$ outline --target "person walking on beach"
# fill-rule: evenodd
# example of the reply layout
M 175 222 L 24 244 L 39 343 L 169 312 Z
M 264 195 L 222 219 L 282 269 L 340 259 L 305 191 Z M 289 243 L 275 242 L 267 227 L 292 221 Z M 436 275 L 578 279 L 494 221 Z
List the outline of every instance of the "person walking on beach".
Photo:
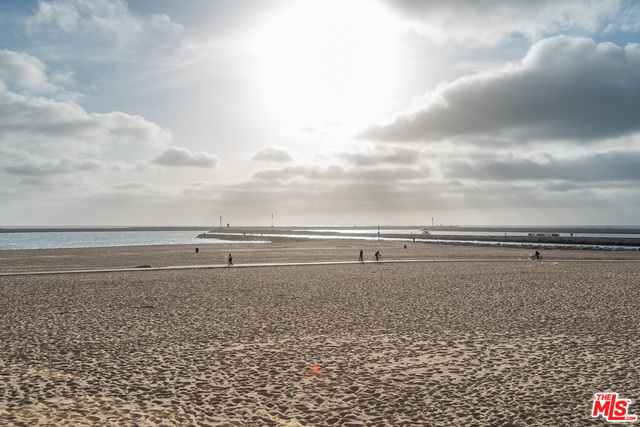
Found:
M 359 261 L 361 262 L 365 261 L 363 259 L 363 250 L 360 250 L 359 257 Z
M 233 265 L 232 258 L 232 256 L 229 252 L 228 259 L 228 264 L 229 266 Z
M 379 249 L 377 252 L 376 250 L 375 256 L 375 260 L 378 261 L 379 261 L 379 259 L 381 255 Z

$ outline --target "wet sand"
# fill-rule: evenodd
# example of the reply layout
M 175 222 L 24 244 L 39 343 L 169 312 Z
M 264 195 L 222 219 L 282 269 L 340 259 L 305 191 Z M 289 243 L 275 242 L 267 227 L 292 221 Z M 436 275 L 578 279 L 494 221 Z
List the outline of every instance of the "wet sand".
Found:
M 543 261 L 529 261 L 529 249 L 436 245 L 341 241 L 268 244 L 201 245 L 197 254 L 194 246 L 169 246 L 0 252 L 0 272 L 222 264 L 230 251 L 236 264 L 315 261 L 356 261 L 361 247 L 368 262 L 363 264 L 204 269 L 177 271 L 144 271 L 65 275 L 0 277 L 0 425 L 382 425 L 602 425 L 606 421 L 589 416 L 594 393 L 610 391 L 632 400 L 630 413 L 640 414 L 640 313 L 640 251 L 542 251 Z M 387 260 L 411 259 L 460 260 L 455 262 L 399 263 L 369 263 L 378 247 Z

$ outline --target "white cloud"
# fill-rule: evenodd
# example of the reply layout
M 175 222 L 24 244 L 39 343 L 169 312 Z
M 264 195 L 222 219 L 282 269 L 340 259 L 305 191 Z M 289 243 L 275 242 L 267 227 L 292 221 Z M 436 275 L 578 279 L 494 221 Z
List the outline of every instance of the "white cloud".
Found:
M 135 192 L 153 189 L 155 186 L 147 182 L 137 181 L 131 181 L 115 185 L 113 188 L 117 191 L 130 191 Z
M 79 13 L 71 2 L 61 3 L 42 1 L 38 2 L 38 9 L 36 15 L 27 20 L 27 27 L 29 31 L 38 31 L 44 25 L 54 25 L 66 32 L 70 32 L 77 28 L 80 17 Z
M 485 138 L 511 142 L 539 140 L 571 140 L 582 143 L 634 133 L 640 130 L 640 121 L 636 120 L 640 112 L 640 72 L 640 44 L 631 44 L 621 48 L 611 43 L 596 44 L 593 40 L 560 36 L 535 43 L 521 63 L 461 78 L 440 87 L 429 99 L 427 104 L 397 116 L 393 122 L 387 125 L 373 127 L 363 134 L 368 138 L 389 141 L 436 141 L 454 138 L 470 141 Z
M 8 87 L 16 90 L 42 94 L 51 94 L 61 90 L 58 86 L 51 82 L 46 73 L 46 66 L 38 59 L 28 54 L 4 50 L 0 50 L 0 83 L 4 82 L 4 91 Z M 2 89 L 0 86 L 0 93 Z
M 126 150 L 131 154 L 149 147 L 158 147 L 166 144 L 171 138 L 170 133 L 156 124 L 141 117 L 120 112 L 100 113 L 89 113 L 72 100 L 76 98 L 61 86 L 52 83 L 44 64 L 30 55 L 5 50 L 0 52 L 0 135 L 4 147 L 27 152 L 47 158 L 62 156 L 66 157 L 70 151 L 77 155 L 84 154 L 110 153 L 116 156 L 119 149 L 122 156 Z
M 154 14 L 146 16 L 137 16 L 129 12 L 127 2 L 120 0 L 40 0 L 34 14 L 27 19 L 25 25 L 29 36 L 46 36 L 53 41 L 66 40 L 64 50 L 58 42 L 51 45 L 57 56 L 69 54 L 74 55 L 82 50 L 85 59 L 103 61 L 109 58 L 129 58 L 134 59 L 132 55 L 139 55 L 170 50 L 176 47 L 184 30 L 180 25 L 172 22 L 168 16 L 160 14 Z
M 217 166 L 219 159 L 214 155 L 200 151 L 195 153 L 186 148 L 172 146 L 166 148 L 157 156 L 152 159 L 152 163 L 165 166 L 174 167 L 190 167 L 213 168 Z
M 306 182 L 319 185 L 323 183 L 355 181 L 376 182 L 380 185 L 397 184 L 403 181 L 424 179 L 429 176 L 430 170 L 426 166 L 414 167 L 403 166 L 366 168 L 362 167 L 343 167 L 335 165 L 324 166 L 310 165 L 297 165 L 274 169 L 266 169 L 255 172 L 252 177 L 252 181 Z
M 640 4 L 636 3 L 629 3 L 626 8 L 622 13 L 621 23 L 620 26 L 623 31 L 634 32 L 640 31 Z M 615 26 L 612 26 L 611 31 L 615 31 Z
M 72 102 L 61 102 L 46 98 L 24 96 L 6 91 L 0 94 L 0 133 L 5 145 L 31 150 L 38 153 L 62 153 L 70 151 L 88 153 L 104 152 L 119 147 L 133 150 L 146 147 L 162 145 L 170 139 L 170 133 L 157 125 L 141 117 L 119 112 L 103 113 L 88 113 L 80 106 Z
M 0 52 L 0 183 L 0 193 L 19 199 L 21 204 L 29 200 L 36 200 L 33 192 L 46 193 L 48 198 L 65 204 L 72 196 L 80 198 L 102 189 L 103 184 L 118 178 L 123 179 L 135 174 L 154 171 L 146 160 L 150 153 L 158 150 L 171 140 L 171 132 L 142 117 L 117 111 L 106 113 L 90 113 L 74 101 L 76 95 L 64 89 L 65 73 L 48 72 L 47 67 L 34 56 L 5 50 Z
M 284 162 L 292 161 L 292 157 L 288 150 L 278 147 L 268 146 L 260 149 L 253 155 L 252 159 L 256 161 Z
M 394 8 L 406 19 L 412 22 L 416 31 L 438 41 L 448 41 L 495 44 L 514 34 L 521 34 L 531 39 L 535 39 L 550 33 L 565 32 L 569 30 L 595 31 L 602 25 L 602 21 L 617 14 L 621 7 L 621 0 L 538 0 L 534 1 L 526 0 L 487 0 L 481 1 L 471 0 L 425 1 L 401 0 L 386 0 L 390 7 Z

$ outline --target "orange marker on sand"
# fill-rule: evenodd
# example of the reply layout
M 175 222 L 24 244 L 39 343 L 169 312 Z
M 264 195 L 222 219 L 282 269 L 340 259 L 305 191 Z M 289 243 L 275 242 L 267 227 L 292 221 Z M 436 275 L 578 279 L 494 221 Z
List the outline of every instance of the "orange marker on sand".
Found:
M 309 372 L 309 374 L 321 374 L 320 368 L 318 364 L 313 364 Z

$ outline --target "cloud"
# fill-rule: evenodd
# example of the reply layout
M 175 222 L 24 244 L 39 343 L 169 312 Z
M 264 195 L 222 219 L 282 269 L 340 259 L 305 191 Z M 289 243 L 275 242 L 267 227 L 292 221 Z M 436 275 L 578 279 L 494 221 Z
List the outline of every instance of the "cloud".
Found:
M 598 212 L 610 211 L 633 220 L 639 202 L 640 138 L 639 128 L 640 45 L 620 42 L 633 39 L 640 7 L 623 0 L 481 0 L 422 1 L 382 0 L 400 19 L 393 21 L 393 42 L 398 50 L 397 73 L 405 73 L 376 114 L 399 113 L 393 121 L 365 131 L 367 141 L 350 139 L 342 133 L 356 124 L 343 120 L 288 133 L 265 109 L 265 93 L 258 93 L 257 59 L 249 41 L 257 29 L 278 14 L 272 2 L 212 2 L 203 9 L 170 2 L 129 2 L 125 0 L 40 0 L 1 17 L 8 50 L 0 50 L 0 201 L 0 221 L 22 223 L 166 224 L 177 219 L 186 223 L 217 223 L 220 215 L 233 224 L 269 223 L 273 212 L 277 223 L 430 223 L 431 216 L 444 223 L 527 222 L 534 211 L 536 221 L 599 221 Z M 168 127 L 183 141 L 200 141 L 214 124 L 221 139 L 239 142 L 206 148 L 176 143 Z M 590 35 L 595 40 L 561 36 L 557 34 Z M 430 90 L 406 109 L 412 96 Z M 617 45 L 593 41 L 614 40 Z M 564 216 L 553 215 L 564 208 Z
M 26 19 L 25 24 L 28 35 L 54 41 L 62 39 L 66 40 L 65 49 L 61 49 L 60 44 L 53 43 L 52 48 L 58 56 L 81 50 L 85 55 L 84 59 L 101 60 L 118 57 L 125 58 L 171 49 L 177 46 L 177 42 L 184 31 L 181 25 L 172 22 L 167 15 L 155 14 L 144 16 L 137 16 L 129 12 L 126 1 L 121 0 L 40 0 L 33 15 Z
M 620 28 L 624 31 L 633 32 L 631 33 L 640 31 L 640 6 L 636 3 L 629 3 L 621 19 Z
M 188 149 L 174 146 L 166 148 L 157 156 L 153 158 L 151 162 L 155 164 L 171 167 L 190 167 L 213 168 L 217 166 L 219 159 L 214 155 L 204 152 L 192 152 Z
M 483 181 L 515 181 L 538 182 L 549 180 L 565 181 L 583 184 L 609 185 L 613 181 L 640 181 L 640 151 L 618 149 L 601 152 L 596 152 L 569 158 L 558 158 L 547 154 L 545 163 L 529 159 L 501 159 L 485 162 L 479 162 L 472 160 L 451 161 L 443 166 L 446 176 L 454 177 L 458 179 L 469 179 Z
M 325 166 L 305 165 L 296 165 L 283 168 L 271 169 L 266 169 L 255 172 L 252 176 L 252 180 L 263 181 L 279 181 L 283 182 L 300 181 L 313 182 L 320 184 L 331 182 L 360 181 L 378 183 L 377 185 L 383 185 L 389 183 L 396 183 L 408 180 L 417 180 L 426 178 L 430 173 L 429 168 L 425 166 L 417 167 L 411 167 L 403 166 L 397 167 L 355 168 L 343 167 L 336 165 Z
M 288 162 L 292 160 L 292 156 L 286 149 L 278 147 L 268 146 L 260 149 L 253 155 L 252 160 L 257 161 L 284 162 Z
M 418 163 L 420 156 L 420 150 L 414 148 L 400 147 L 381 147 L 377 146 L 372 151 L 364 152 L 347 152 L 340 154 L 340 157 L 352 164 L 358 166 L 373 166 L 382 164 L 401 165 L 414 165 Z
M 61 89 L 50 81 L 46 73 L 46 66 L 38 59 L 25 53 L 14 52 L 7 50 L 0 50 L 0 84 L 4 81 L 4 89 L 13 87 L 15 90 L 26 91 L 30 93 L 47 94 L 53 94 Z
M 43 161 L 25 162 L 7 165 L 3 168 L 6 173 L 13 175 L 41 177 L 45 176 L 66 174 L 75 171 L 97 171 L 105 169 L 106 165 L 104 162 L 93 160 L 84 160 L 68 158 L 63 159 L 49 160 Z
M 141 117 L 119 112 L 103 113 L 88 113 L 80 106 L 71 102 L 60 102 L 52 99 L 29 97 L 9 92 L 0 93 L 0 134 L 6 144 L 24 149 L 29 149 L 41 153 L 58 153 L 71 151 L 82 152 L 102 152 L 115 147 L 126 147 L 130 148 L 161 145 L 170 139 L 170 133 L 157 125 Z
M 142 117 L 117 111 L 105 113 L 89 113 L 73 100 L 78 97 L 65 89 L 65 74 L 47 68 L 43 62 L 28 54 L 4 50 L 0 54 L 0 177 L 1 185 L 0 192 L 27 199 L 34 199 L 32 191 L 46 192 L 49 198 L 58 198 L 61 202 L 71 197 L 61 195 L 73 193 L 79 198 L 100 190 L 104 183 L 120 178 L 131 179 L 130 175 L 153 171 L 145 159 L 171 141 L 171 135 L 169 131 Z
M 147 182 L 137 181 L 131 181 L 115 185 L 113 188 L 119 191 L 130 191 L 137 192 L 137 191 L 153 189 L 155 186 Z
M 540 41 L 533 45 L 521 63 L 461 78 L 440 87 L 428 99 L 426 104 L 400 114 L 390 124 L 372 127 L 362 134 L 366 138 L 385 141 L 435 141 L 457 138 L 472 142 L 476 138 L 487 138 L 499 141 L 570 140 L 583 143 L 635 133 L 640 130 L 640 99 L 637 95 L 640 91 L 640 44 L 631 44 L 621 48 L 611 43 L 596 43 L 591 39 L 560 36 Z
M 398 188 L 395 183 L 383 180 L 352 180 L 348 181 L 336 180 L 321 183 L 317 181 L 295 180 L 288 181 L 272 181 L 250 180 L 226 186 L 210 186 L 211 192 L 200 195 L 216 201 L 216 206 L 225 206 L 226 216 L 232 222 L 250 212 L 255 224 L 262 211 L 265 222 L 270 219 L 270 213 L 275 213 L 276 222 L 285 223 L 289 221 L 311 224 L 323 220 L 327 223 L 344 223 L 345 214 L 357 223 L 372 223 L 382 215 L 387 216 L 389 212 L 396 212 L 395 216 L 397 220 L 406 214 L 402 208 L 415 202 L 415 194 L 425 203 L 432 199 L 423 189 L 415 193 L 405 188 Z
M 29 55 L 5 50 L 0 52 L 0 134 L 4 148 L 11 147 L 17 150 L 27 150 L 34 155 L 39 154 L 45 157 L 73 154 L 103 153 L 127 149 L 131 152 L 148 147 L 156 147 L 167 144 L 171 137 L 170 132 L 140 116 L 132 115 L 120 112 L 98 113 L 89 113 L 76 103 L 63 87 L 52 83 L 43 63 Z
M 590 0 L 587 5 L 583 0 L 540 0 L 536 1 L 520 0 L 505 1 L 501 0 L 459 0 L 437 1 L 386 0 L 390 8 L 394 9 L 405 19 L 413 23 L 413 27 L 418 33 L 441 42 L 452 40 L 456 42 L 495 44 L 514 34 L 519 34 L 531 39 L 536 39 L 546 34 L 575 30 L 580 31 L 596 31 L 606 19 L 615 17 L 621 9 L 621 0 Z

